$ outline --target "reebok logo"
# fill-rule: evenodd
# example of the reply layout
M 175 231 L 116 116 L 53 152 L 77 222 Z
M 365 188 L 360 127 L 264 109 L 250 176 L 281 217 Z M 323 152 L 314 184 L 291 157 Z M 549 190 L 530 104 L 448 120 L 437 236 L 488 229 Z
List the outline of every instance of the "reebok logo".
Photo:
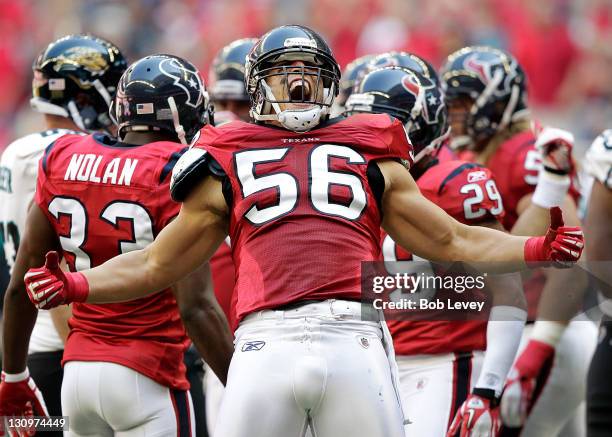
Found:
M 242 352 L 255 351 L 261 350 L 264 347 L 265 343 L 264 341 L 249 341 L 244 344 L 241 349 Z

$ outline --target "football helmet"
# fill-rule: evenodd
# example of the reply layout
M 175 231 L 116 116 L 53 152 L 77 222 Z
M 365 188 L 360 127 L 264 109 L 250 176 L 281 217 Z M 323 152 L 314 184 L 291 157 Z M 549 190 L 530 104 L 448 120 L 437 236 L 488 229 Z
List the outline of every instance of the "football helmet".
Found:
M 251 117 L 257 121 L 277 121 L 287 129 L 298 132 L 305 132 L 317 126 L 319 122 L 329 117 L 329 111 L 334 99 L 338 93 L 340 74 L 339 66 L 326 42 L 317 33 L 306 27 L 298 25 L 288 25 L 275 28 L 259 39 L 247 57 L 245 78 L 247 90 L 251 101 Z M 280 77 L 286 98 L 276 96 L 268 81 Z M 306 104 L 294 108 L 282 110 L 279 104 Z M 299 66 L 291 66 L 294 61 L 300 61 L 305 65 Z M 296 77 L 289 83 L 290 77 Z
M 246 58 L 248 54 L 257 41 L 255 38 L 244 38 L 232 42 L 221 49 L 214 58 L 209 75 L 209 87 L 213 101 L 220 100 L 226 100 L 249 101 L 249 96 L 246 91 L 245 84 L 245 66 Z
M 212 122 L 212 112 L 207 91 L 197 68 L 187 61 L 176 56 L 160 54 L 145 57 L 131 64 L 119 81 L 115 100 L 111 108 L 111 114 L 119 128 L 118 135 L 122 139 L 127 131 L 137 131 L 162 130 L 175 133 L 181 143 L 188 144 L 205 124 Z
M 436 86 L 440 85 L 436 70 L 424 59 L 411 53 L 399 51 L 390 51 L 376 56 L 371 59 L 366 66 L 369 71 L 392 66 L 396 66 L 408 69 L 421 75 L 435 82 Z
M 34 73 L 31 104 L 34 109 L 43 113 L 70 118 L 83 131 L 108 130 L 112 123 L 108 113 L 119 79 L 127 67 L 127 62 L 118 48 L 111 43 L 95 36 L 82 34 L 65 36 L 49 44 L 39 55 L 34 62 L 32 68 Z
M 343 71 L 339 86 L 339 95 L 335 103 L 340 106 L 345 105 L 346 101 L 353 91 L 354 86 L 360 81 L 367 72 L 369 63 L 374 57 L 374 55 L 364 55 L 354 60 L 348 64 Z
M 470 142 L 480 142 L 491 137 L 508 126 L 513 122 L 525 119 L 528 114 L 526 99 L 527 95 L 526 89 L 527 85 L 526 77 L 521 67 L 513 56 L 499 49 L 483 46 L 471 46 L 459 50 L 449 55 L 440 73 L 441 81 L 447 104 L 454 99 L 466 97 L 472 100 L 471 107 L 462 122 Z
M 446 108 L 440 90 L 431 79 L 411 70 L 400 67 L 387 67 L 369 72 L 355 88 L 354 93 L 349 97 L 345 106 L 347 115 L 359 112 L 386 113 L 399 119 L 404 125 L 414 148 L 415 158 L 415 163 L 427 155 L 435 155 L 446 137 L 449 131 L 446 121 Z

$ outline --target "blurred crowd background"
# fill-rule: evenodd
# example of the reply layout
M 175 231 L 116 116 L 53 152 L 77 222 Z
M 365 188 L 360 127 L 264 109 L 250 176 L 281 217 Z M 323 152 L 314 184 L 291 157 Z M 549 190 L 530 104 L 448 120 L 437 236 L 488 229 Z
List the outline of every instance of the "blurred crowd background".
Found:
M 612 125 L 612 0 L 232 0 L 44 0 L 0 0 L 0 149 L 17 137 L 40 128 L 40 117 L 29 109 L 31 64 L 38 52 L 54 39 L 67 33 L 90 32 L 111 40 L 121 48 L 130 60 L 156 52 L 165 52 L 185 57 L 199 66 L 205 79 L 212 59 L 219 48 L 236 38 L 260 35 L 276 25 L 295 23 L 311 26 L 326 37 L 342 67 L 359 55 L 390 50 L 408 50 L 425 57 L 438 67 L 447 54 L 465 45 L 486 44 L 510 50 L 525 68 L 529 82 L 530 100 L 536 116 L 543 122 L 570 129 L 576 134 L 579 155 L 598 133 Z

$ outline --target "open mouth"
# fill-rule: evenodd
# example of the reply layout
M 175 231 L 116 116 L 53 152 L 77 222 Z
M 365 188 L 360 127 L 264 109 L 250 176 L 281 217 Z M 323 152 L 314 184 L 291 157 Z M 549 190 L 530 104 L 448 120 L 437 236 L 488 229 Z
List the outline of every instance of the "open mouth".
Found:
M 297 78 L 292 81 L 289 86 L 289 96 L 292 101 L 309 101 L 311 96 L 311 88 L 309 83 L 301 78 Z

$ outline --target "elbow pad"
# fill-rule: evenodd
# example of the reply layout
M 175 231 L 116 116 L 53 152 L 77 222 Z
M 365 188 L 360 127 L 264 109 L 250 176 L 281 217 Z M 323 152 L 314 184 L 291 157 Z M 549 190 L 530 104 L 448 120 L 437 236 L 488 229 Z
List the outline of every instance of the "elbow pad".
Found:
M 194 186 L 208 175 L 212 175 L 220 177 L 225 176 L 225 172 L 215 159 L 205 150 L 198 148 L 189 148 L 181 157 L 173 168 L 170 186 L 171 196 L 174 201 L 181 202 L 188 196 Z

